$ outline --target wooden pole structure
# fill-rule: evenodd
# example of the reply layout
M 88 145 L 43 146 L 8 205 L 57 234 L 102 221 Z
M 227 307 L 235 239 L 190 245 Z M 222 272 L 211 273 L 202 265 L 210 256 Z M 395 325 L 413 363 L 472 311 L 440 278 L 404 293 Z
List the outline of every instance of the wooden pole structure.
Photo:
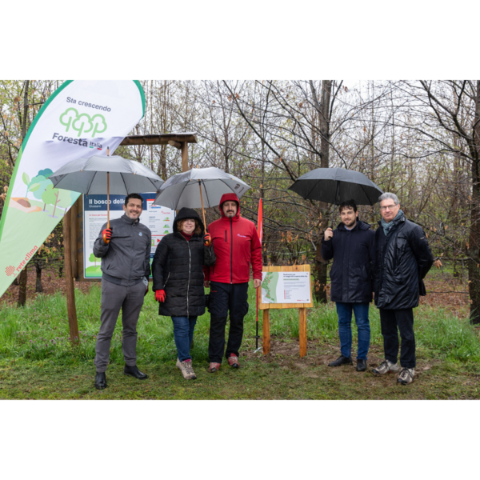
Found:
M 182 172 L 189 170 L 188 161 L 188 143 L 186 142 L 182 142 L 181 145 L 182 166 Z
M 66 285 L 67 301 L 67 307 L 70 336 L 70 341 L 74 344 L 79 344 L 79 335 L 75 299 L 74 285 L 71 255 L 71 235 L 72 213 L 71 207 L 68 212 L 64 215 L 63 222 L 64 258 L 64 265 Z
M 79 202 L 81 201 L 81 197 L 79 197 L 72 206 L 70 210 L 71 212 L 71 253 L 72 275 L 73 278 L 78 278 L 78 265 L 77 261 L 78 239 L 78 226 L 77 222 L 78 210 Z

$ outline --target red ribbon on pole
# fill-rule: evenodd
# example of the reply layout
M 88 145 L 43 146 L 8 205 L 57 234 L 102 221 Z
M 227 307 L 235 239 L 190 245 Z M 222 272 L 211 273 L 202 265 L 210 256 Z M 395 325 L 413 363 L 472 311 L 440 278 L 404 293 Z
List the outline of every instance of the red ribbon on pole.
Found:
M 260 241 L 261 242 L 262 242 L 263 234 L 263 208 L 262 199 L 260 199 L 259 202 L 258 212 L 257 221 L 257 231 Z
M 260 242 L 262 245 L 263 233 L 263 208 L 262 199 L 260 199 L 259 202 L 257 220 L 257 231 Z M 257 290 L 256 295 L 257 293 L 256 304 L 256 349 L 258 349 L 258 322 L 259 300 L 259 292 L 261 289 L 261 285 Z

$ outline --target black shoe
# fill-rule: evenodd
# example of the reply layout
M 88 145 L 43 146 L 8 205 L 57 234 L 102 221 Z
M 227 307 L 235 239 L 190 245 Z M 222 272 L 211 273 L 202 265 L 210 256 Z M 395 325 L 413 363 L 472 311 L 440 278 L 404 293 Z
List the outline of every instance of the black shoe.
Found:
M 353 365 L 352 358 L 350 357 L 346 357 L 342 355 L 340 355 L 340 356 L 337 360 L 333 361 L 328 364 L 329 367 L 337 367 L 343 365 Z
M 362 359 L 357 359 L 357 362 L 356 371 L 362 372 L 367 370 L 367 364 L 366 360 Z
M 106 376 L 105 372 L 97 372 L 95 378 L 95 388 L 101 390 L 106 388 L 107 386 L 106 380 Z
M 144 380 L 148 378 L 148 375 L 145 374 L 140 371 L 139 371 L 137 366 L 131 366 L 125 365 L 124 372 L 125 375 L 129 375 L 134 377 L 140 380 Z

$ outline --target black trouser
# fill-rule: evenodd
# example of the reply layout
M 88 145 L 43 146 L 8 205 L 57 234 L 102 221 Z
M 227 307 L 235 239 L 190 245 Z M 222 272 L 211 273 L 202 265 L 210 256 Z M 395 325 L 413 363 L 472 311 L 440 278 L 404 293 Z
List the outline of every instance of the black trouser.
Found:
M 211 319 L 209 345 L 209 356 L 210 362 L 221 363 L 225 348 L 225 330 L 228 313 L 230 313 L 230 327 L 228 341 L 225 356 L 227 359 L 232 353 L 238 357 L 243 335 L 243 321 L 244 317 L 248 311 L 248 283 L 232 284 L 225 283 L 211 282 L 209 310 L 211 315 Z
M 397 359 L 399 347 L 399 341 L 397 327 L 400 332 L 401 340 L 401 345 L 400 366 L 407 368 L 415 368 L 416 364 L 415 349 L 415 340 L 413 328 L 414 317 L 412 308 L 408 309 L 396 310 L 390 310 L 380 309 L 381 330 L 384 340 L 384 344 L 385 358 L 393 363 L 397 363 Z

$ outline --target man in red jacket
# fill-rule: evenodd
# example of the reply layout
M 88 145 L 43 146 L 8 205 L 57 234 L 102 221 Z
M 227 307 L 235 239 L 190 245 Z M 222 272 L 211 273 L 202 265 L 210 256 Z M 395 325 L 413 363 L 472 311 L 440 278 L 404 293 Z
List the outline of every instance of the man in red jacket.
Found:
M 215 265 L 204 269 L 205 275 L 205 288 L 210 287 L 210 297 L 209 310 L 211 314 L 211 320 L 209 346 L 210 372 L 216 372 L 220 367 L 224 352 L 230 366 L 237 369 L 239 365 L 238 355 L 243 335 L 243 320 L 248 310 L 248 284 L 251 266 L 253 271 L 254 287 L 258 288 L 261 284 L 262 270 L 261 244 L 254 223 L 240 216 L 240 206 L 237 194 L 223 194 L 220 204 L 220 208 L 222 217 L 209 225 L 208 230 L 211 236 L 216 259 Z M 225 352 L 225 329 L 227 317 L 230 311 L 230 327 L 227 347 Z

